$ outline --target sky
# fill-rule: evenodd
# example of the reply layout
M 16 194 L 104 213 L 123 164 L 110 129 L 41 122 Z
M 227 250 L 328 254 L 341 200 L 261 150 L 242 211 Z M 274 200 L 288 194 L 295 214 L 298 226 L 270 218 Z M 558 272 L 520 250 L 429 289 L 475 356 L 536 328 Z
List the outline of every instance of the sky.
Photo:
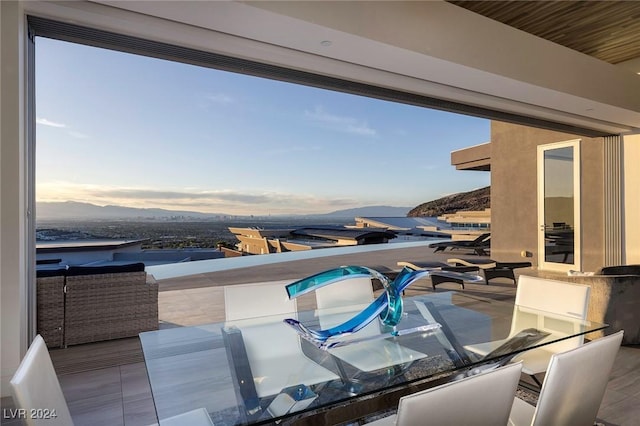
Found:
M 450 163 L 450 151 L 489 141 L 490 125 L 488 120 L 162 60 L 58 41 L 38 37 L 36 43 L 36 201 L 75 201 L 95 204 L 192 211 L 236 215 L 312 214 L 373 205 L 412 207 L 449 194 L 476 189 L 490 184 L 489 172 L 457 171 Z

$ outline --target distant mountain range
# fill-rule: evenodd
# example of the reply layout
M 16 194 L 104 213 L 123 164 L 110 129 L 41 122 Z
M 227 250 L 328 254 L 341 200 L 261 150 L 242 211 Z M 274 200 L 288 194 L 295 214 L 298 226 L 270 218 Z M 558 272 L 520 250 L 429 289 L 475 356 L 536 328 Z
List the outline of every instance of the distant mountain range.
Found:
M 155 208 L 135 208 L 111 205 L 104 206 L 100 206 L 88 203 L 68 201 L 69 202 L 38 202 L 36 206 L 38 219 L 51 220 L 82 219 L 95 219 L 104 220 L 109 219 L 118 220 L 123 219 L 127 220 L 140 219 L 152 219 L 189 218 L 210 219 L 223 215 L 214 213 L 210 214 L 190 211 L 178 211 Z
M 111 205 L 101 206 L 87 203 L 67 201 L 69 202 L 37 202 L 37 219 L 42 220 L 71 220 L 75 219 L 92 220 L 194 220 L 249 219 L 253 216 L 241 216 L 222 213 L 205 213 L 193 211 L 182 211 L 154 208 L 135 208 Z M 369 217 L 404 217 L 437 216 L 462 210 L 481 210 L 490 207 L 490 186 L 476 190 L 455 194 L 421 204 L 413 209 L 409 207 L 398 207 L 379 205 L 339 210 L 324 214 L 298 215 L 282 215 L 273 217 L 292 217 L 313 219 Z
M 247 218 L 251 216 L 240 216 L 221 213 L 204 213 L 192 211 L 180 211 L 155 208 L 135 208 L 111 205 L 102 206 L 87 203 L 67 201 L 69 202 L 38 202 L 36 207 L 38 220 L 69 220 L 73 219 L 96 220 L 143 220 L 147 219 L 160 220 L 210 220 L 224 218 Z M 304 215 L 295 215 L 295 217 L 320 218 L 352 218 L 359 216 L 379 217 L 383 216 L 390 217 L 405 216 L 410 209 L 410 207 L 372 206 L 341 210 L 324 214 Z

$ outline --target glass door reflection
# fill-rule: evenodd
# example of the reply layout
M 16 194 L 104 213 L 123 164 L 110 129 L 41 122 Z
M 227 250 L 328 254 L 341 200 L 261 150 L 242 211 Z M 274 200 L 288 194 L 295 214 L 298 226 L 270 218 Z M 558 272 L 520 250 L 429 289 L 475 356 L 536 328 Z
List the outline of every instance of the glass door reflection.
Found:
M 579 246 L 576 238 L 579 222 L 579 188 L 579 150 L 577 142 L 565 144 L 557 144 L 539 147 L 540 175 L 539 199 L 540 203 L 540 247 L 541 265 L 554 269 L 569 270 L 569 266 L 578 270 L 579 252 Z

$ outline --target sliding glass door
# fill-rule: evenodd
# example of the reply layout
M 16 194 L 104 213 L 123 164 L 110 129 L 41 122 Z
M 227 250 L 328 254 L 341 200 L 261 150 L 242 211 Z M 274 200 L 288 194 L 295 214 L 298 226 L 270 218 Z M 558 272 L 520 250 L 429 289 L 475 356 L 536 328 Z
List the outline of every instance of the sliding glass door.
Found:
M 559 271 L 580 270 L 580 139 L 564 142 L 538 146 L 538 223 L 539 227 L 538 240 L 539 268 Z

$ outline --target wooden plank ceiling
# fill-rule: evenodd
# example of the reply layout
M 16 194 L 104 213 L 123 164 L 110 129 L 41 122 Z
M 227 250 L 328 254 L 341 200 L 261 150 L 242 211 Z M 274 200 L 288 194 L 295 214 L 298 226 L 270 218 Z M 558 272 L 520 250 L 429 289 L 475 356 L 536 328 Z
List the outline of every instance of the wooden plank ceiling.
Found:
M 615 64 L 640 57 L 640 0 L 632 1 L 448 1 L 451 3 L 518 29 L 610 63 Z

